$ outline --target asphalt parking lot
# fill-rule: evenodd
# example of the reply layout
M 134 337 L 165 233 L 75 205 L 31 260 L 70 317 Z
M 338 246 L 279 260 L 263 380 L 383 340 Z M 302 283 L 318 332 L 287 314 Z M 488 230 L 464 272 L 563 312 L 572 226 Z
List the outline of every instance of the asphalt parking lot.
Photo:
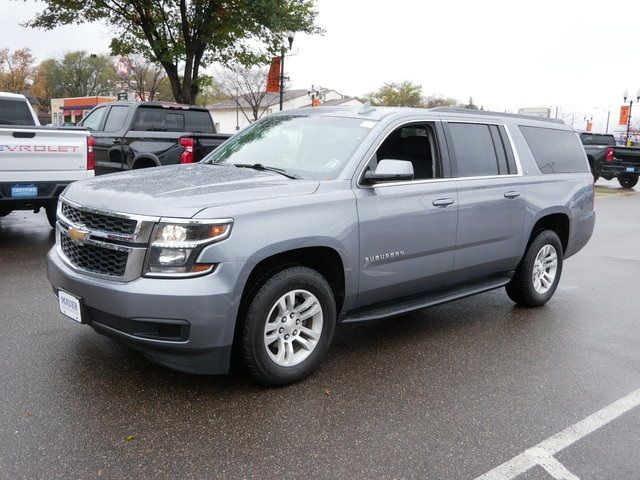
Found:
M 193 479 L 238 478 L 393 478 L 472 479 L 487 473 L 486 479 L 640 479 L 640 410 L 630 399 L 614 418 L 598 415 L 601 425 L 555 452 L 546 469 L 538 463 L 527 470 L 492 470 L 571 426 L 570 435 L 583 430 L 571 427 L 640 389 L 640 221 L 640 194 L 620 191 L 614 182 L 603 182 L 596 200 L 597 229 L 588 247 L 565 263 L 562 280 L 554 299 L 542 309 L 517 309 L 502 289 L 383 322 L 340 326 L 328 359 L 317 373 L 297 385 L 275 389 L 260 388 L 241 374 L 218 377 L 188 376 L 151 364 L 140 355 L 61 316 L 46 278 L 46 253 L 54 239 L 44 214 L 14 213 L 0 220 L 0 479 L 172 478 Z

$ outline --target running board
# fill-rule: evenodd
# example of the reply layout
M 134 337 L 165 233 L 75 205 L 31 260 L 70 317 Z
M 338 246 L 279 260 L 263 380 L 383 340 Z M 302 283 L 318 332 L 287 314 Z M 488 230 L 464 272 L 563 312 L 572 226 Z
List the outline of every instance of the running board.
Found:
M 506 276 L 501 276 L 487 281 L 460 288 L 446 292 L 434 293 L 417 296 L 401 299 L 397 301 L 374 305 L 360 308 L 347 313 L 342 323 L 358 322 L 381 319 L 400 315 L 417 310 L 460 299 L 476 294 L 496 289 L 508 284 L 511 278 Z

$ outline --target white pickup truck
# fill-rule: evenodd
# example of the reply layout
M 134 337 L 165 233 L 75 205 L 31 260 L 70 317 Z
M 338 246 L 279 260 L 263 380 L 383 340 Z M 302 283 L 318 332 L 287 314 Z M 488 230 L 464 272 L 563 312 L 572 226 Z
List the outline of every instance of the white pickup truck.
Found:
M 94 140 L 85 128 L 50 127 L 40 126 L 37 118 L 26 98 L 22 95 L 0 92 L 0 217 L 6 216 L 14 210 L 31 210 L 38 213 L 41 208 L 45 208 L 49 222 L 53 227 L 55 223 L 56 208 L 59 195 L 73 181 L 94 177 L 94 157 L 93 148 Z

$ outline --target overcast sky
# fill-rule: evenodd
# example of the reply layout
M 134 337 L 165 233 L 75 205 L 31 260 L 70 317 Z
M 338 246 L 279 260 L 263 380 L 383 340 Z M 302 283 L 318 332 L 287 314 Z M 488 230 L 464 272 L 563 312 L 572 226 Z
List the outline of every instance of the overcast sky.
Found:
M 574 111 L 594 116 L 595 128 L 603 131 L 608 109 L 612 109 L 610 125 L 616 124 L 622 93 L 626 87 L 634 98 L 640 84 L 638 9 L 633 1 L 538 0 L 534 2 L 487 0 L 483 1 L 451 0 L 436 2 L 412 0 L 379 1 L 351 0 L 318 0 L 319 25 L 327 31 L 323 36 L 297 36 L 294 42 L 294 55 L 286 60 L 286 69 L 292 80 L 292 88 L 309 88 L 312 84 L 333 88 L 344 94 L 357 95 L 374 90 L 385 81 L 409 80 L 421 84 L 425 94 L 438 93 L 465 101 L 472 95 L 476 104 L 497 110 L 516 110 L 520 107 L 558 106 L 565 112 Z M 0 0 L 3 14 L 0 18 L 0 45 L 13 48 L 30 47 L 38 59 L 60 55 L 67 50 L 82 49 L 95 53 L 107 51 L 111 33 L 106 25 L 83 25 L 60 28 L 50 32 L 27 29 L 18 25 L 31 18 L 42 7 L 34 1 Z M 640 119 L 640 107 L 635 111 Z

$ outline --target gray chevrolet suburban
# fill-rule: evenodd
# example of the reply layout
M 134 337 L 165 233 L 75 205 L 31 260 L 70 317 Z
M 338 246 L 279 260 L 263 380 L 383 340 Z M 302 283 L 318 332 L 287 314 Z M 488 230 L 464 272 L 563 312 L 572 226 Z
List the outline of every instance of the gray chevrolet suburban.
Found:
M 543 306 L 555 293 L 565 260 L 580 250 L 591 237 L 595 222 L 593 181 L 579 135 L 560 121 L 468 110 L 375 108 L 366 106 L 359 109 L 322 107 L 287 111 L 264 118 L 232 137 L 199 163 L 123 173 L 74 183 L 60 196 L 55 243 L 48 256 L 48 275 L 63 314 L 142 351 L 148 358 L 175 369 L 193 373 L 212 374 L 228 372 L 233 351 L 257 381 L 270 385 L 293 383 L 312 373 L 328 351 L 337 323 L 381 319 L 502 287 L 516 304 L 528 307 Z

